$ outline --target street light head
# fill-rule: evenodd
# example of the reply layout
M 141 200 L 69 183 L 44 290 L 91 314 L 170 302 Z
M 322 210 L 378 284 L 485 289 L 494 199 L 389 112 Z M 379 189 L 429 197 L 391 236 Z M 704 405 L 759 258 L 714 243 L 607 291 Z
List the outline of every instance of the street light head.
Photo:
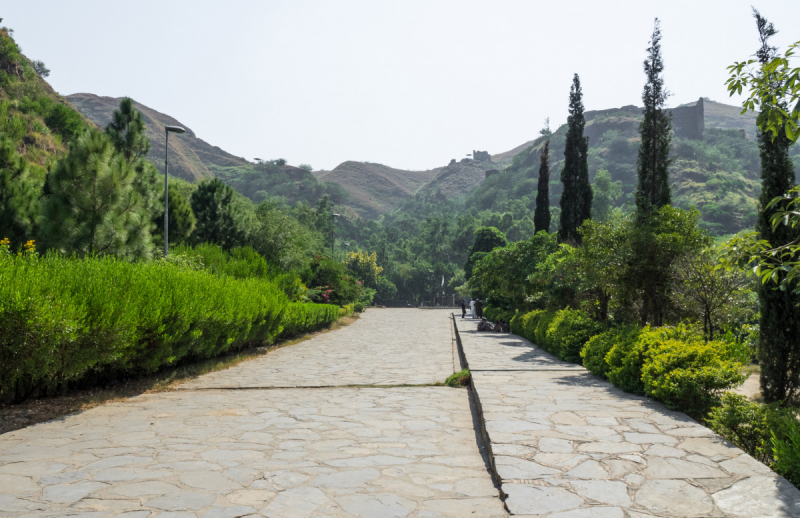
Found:
M 183 127 L 175 126 L 165 126 L 165 128 L 166 132 L 181 133 L 185 133 L 185 129 Z

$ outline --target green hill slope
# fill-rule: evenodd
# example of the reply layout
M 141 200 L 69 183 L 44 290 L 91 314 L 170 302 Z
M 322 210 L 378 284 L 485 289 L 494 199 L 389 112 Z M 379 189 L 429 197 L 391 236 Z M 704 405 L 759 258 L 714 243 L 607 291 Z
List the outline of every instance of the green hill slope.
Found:
M 38 182 L 43 182 L 48 168 L 60 157 L 65 154 L 67 143 L 87 127 L 95 125 L 85 118 L 63 97 L 56 93 L 53 89 L 36 70 L 32 61 L 22 54 L 8 29 L 2 27 L 0 31 L 0 133 L 12 140 L 18 152 L 29 162 L 32 175 Z

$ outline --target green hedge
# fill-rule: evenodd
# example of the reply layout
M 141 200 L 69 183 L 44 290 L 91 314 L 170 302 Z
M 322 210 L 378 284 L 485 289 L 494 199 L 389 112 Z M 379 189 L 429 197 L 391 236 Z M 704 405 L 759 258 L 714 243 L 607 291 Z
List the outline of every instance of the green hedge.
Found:
M 339 316 L 337 307 L 319 309 L 311 304 L 291 304 L 279 286 L 264 278 L 235 278 L 163 262 L 131 263 L 109 257 L 80 260 L 51 255 L 40 257 L 31 252 L 15 256 L 8 253 L 7 247 L 0 247 L 0 400 L 18 399 L 37 391 L 79 379 L 93 369 L 134 374 L 151 372 L 186 358 L 206 358 L 253 344 L 270 343 L 283 330 L 284 334 L 302 331 L 304 327 L 325 325 Z
M 550 351 L 565 361 L 582 364 L 581 351 L 588 340 L 604 330 L 605 326 L 595 321 L 582 311 L 569 309 L 564 309 L 556 313 L 547 330 L 547 341 Z
M 289 303 L 281 316 L 281 331 L 278 338 L 284 339 L 312 330 L 318 329 L 329 326 L 339 318 L 341 308 L 335 305 L 325 304 L 301 303 Z
M 610 367 L 609 363 L 606 359 L 608 354 L 614 346 L 620 343 L 634 344 L 636 341 L 640 332 L 640 327 L 633 325 L 627 325 L 612 329 L 592 337 L 586 344 L 581 352 L 581 356 L 583 360 L 583 365 L 591 372 L 596 375 L 607 379 Z

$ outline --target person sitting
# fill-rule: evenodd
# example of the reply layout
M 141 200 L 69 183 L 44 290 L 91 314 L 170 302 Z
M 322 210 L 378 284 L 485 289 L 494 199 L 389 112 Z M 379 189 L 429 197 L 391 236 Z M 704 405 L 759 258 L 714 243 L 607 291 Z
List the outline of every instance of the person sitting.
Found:
M 486 319 L 482 318 L 477 327 L 477 331 L 492 331 L 493 329 L 492 325 L 488 323 Z
M 502 326 L 502 332 L 506 333 L 510 333 L 510 325 L 508 322 L 504 322 Z
M 493 328 L 494 332 L 502 332 L 503 322 L 501 319 L 498 319 Z

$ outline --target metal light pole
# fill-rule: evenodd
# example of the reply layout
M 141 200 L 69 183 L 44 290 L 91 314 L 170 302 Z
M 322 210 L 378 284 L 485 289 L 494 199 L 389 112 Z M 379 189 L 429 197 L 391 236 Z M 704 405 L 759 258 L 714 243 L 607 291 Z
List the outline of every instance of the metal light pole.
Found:
M 334 259 L 334 254 L 335 236 L 334 232 L 335 218 L 341 217 L 340 216 L 340 214 L 336 213 L 332 213 L 331 222 L 331 259 Z
M 166 143 L 165 152 L 165 184 L 164 201 L 165 205 L 164 220 L 164 257 L 167 257 L 169 244 L 168 233 L 169 219 L 168 214 L 169 206 L 168 183 L 168 143 L 169 133 L 185 133 L 185 129 L 178 126 L 165 126 Z

